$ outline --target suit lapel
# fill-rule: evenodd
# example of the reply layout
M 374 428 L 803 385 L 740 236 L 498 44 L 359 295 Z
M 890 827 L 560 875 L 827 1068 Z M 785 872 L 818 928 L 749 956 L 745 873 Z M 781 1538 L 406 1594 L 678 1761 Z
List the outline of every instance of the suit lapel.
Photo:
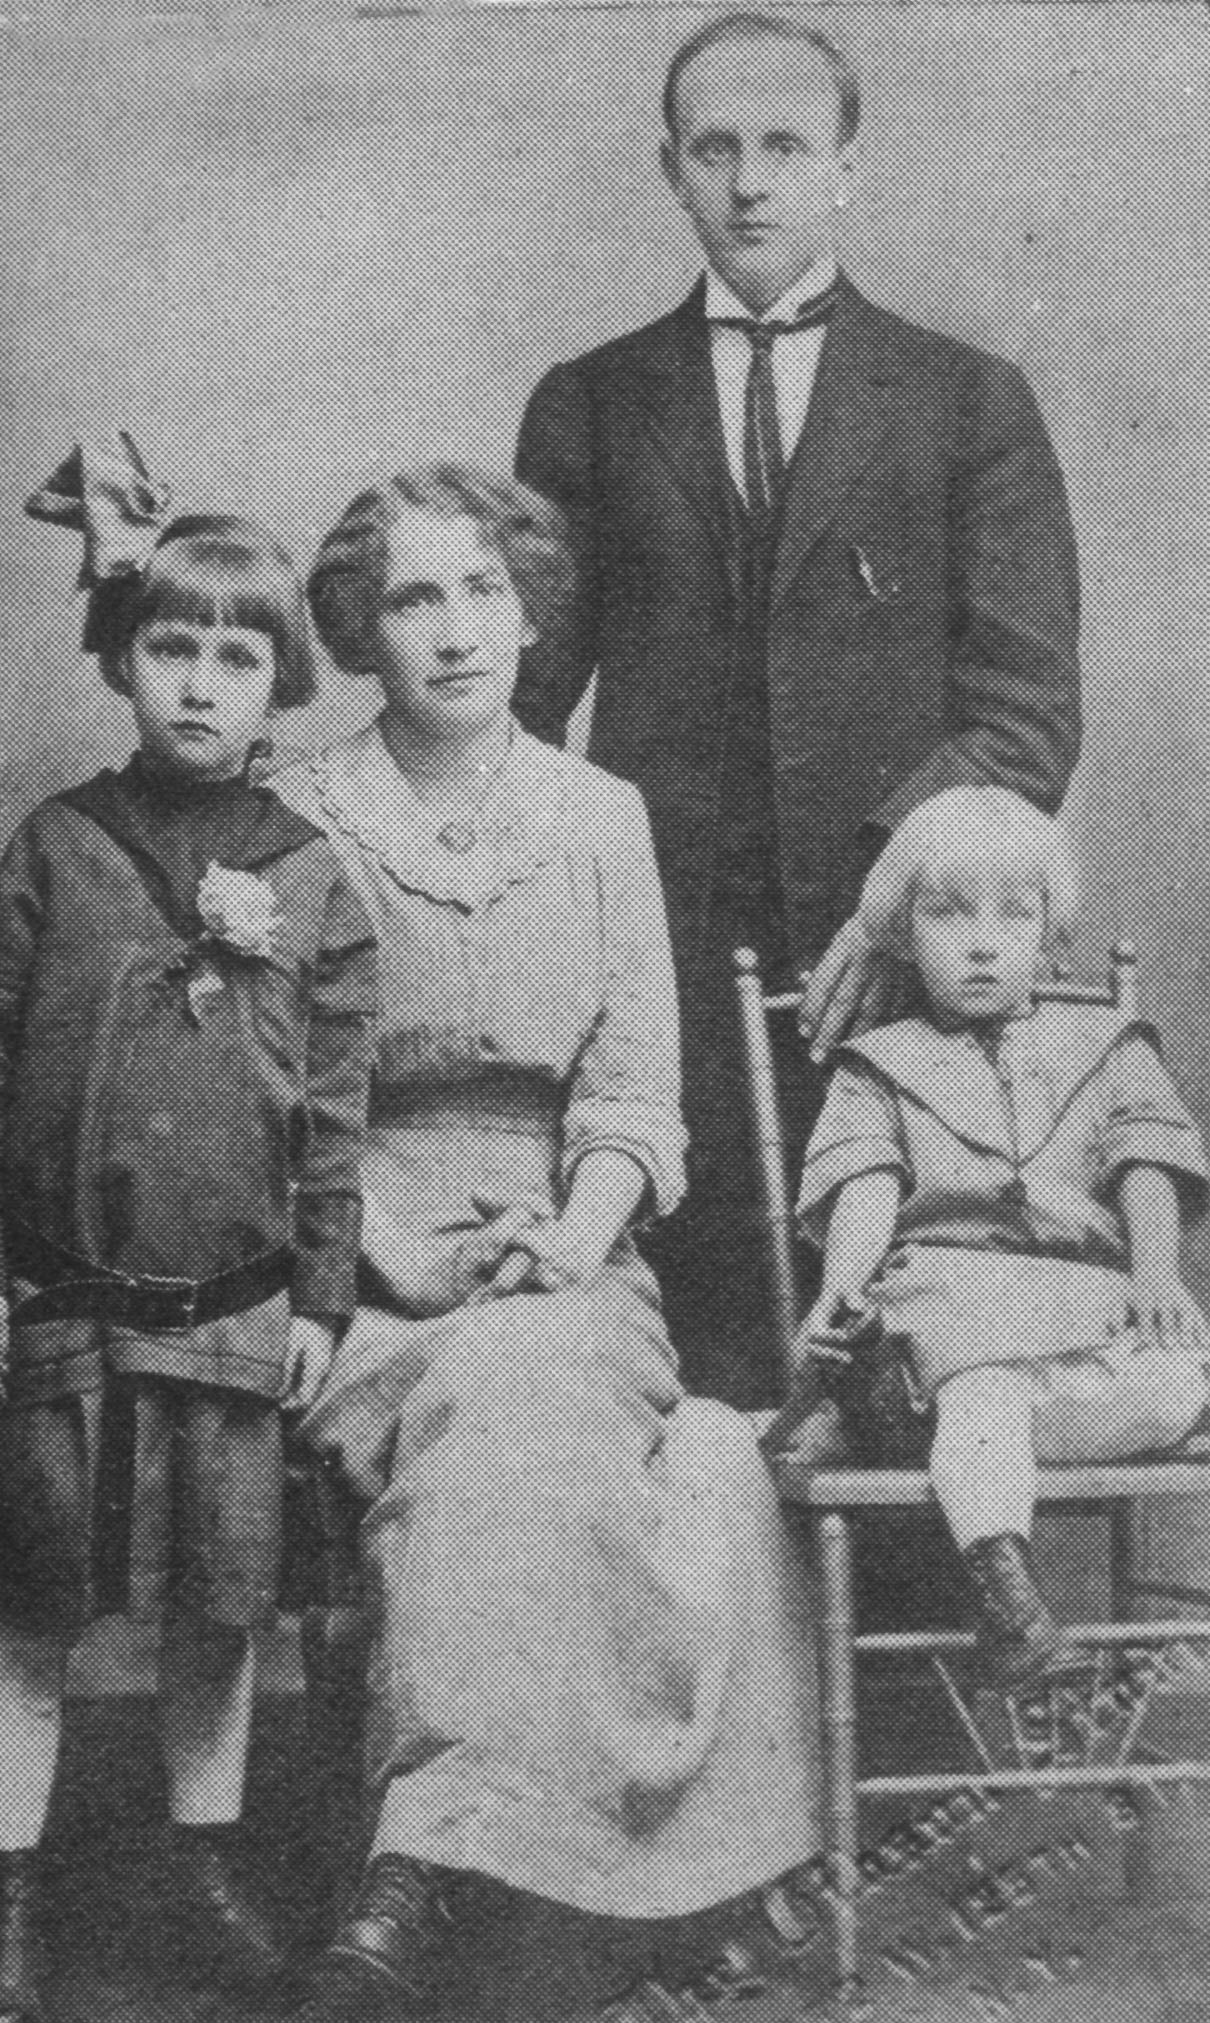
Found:
M 735 507 L 720 417 L 704 303 L 704 283 L 700 282 L 683 306 L 653 331 L 640 364 L 628 364 L 626 400 L 660 460 L 701 517 L 734 581 L 739 564 L 731 534 Z
M 774 608 L 786 594 L 803 562 L 838 512 L 849 489 L 876 454 L 887 430 L 886 387 L 899 377 L 885 341 L 885 326 L 852 285 L 842 276 L 836 306 L 823 347 L 806 421 L 790 469 L 772 585 Z

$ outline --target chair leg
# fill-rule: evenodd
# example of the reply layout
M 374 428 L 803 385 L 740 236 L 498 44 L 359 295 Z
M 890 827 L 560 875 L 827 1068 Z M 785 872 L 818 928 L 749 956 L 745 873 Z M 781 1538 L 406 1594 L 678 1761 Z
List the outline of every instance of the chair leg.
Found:
M 1163 1829 L 1163 1809 L 1153 1788 L 1138 1784 L 1129 1795 L 1138 1823 L 1125 1838 L 1123 1849 L 1123 1878 L 1127 1899 L 1137 1904 L 1156 1903 L 1157 1852 Z M 1116 1500 L 1110 1507 L 1110 1570 L 1111 1618 L 1116 1622 L 1130 1622 L 1136 1617 L 1137 1607 L 1133 1587 L 1132 1513 L 1129 1503 Z
M 858 1960 L 857 1927 L 858 1840 L 855 1625 L 852 1523 L 846 1513 L 826 1510 L 813 1520 L 821 1596 L 820 1641 L 819 1645 L 824 1849 L 830 1871 L 834 1955 L 840 1987 L 848 1987 L 856 1977 Z

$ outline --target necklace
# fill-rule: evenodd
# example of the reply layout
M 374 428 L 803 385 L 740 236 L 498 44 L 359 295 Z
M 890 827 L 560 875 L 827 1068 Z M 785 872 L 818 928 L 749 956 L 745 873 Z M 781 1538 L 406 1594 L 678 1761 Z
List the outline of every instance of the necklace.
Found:
M 506 768 L 511 750 L 511 738 L 500 758 L 491 766 L 475 768 L 480 777 L 456 793 L 443 796 L 435 812 L 412 790 L 436 844 L 456 855 L 466 855 L 475 849 L 481 840 L 483 832 L 481 825 L 485 812 Z

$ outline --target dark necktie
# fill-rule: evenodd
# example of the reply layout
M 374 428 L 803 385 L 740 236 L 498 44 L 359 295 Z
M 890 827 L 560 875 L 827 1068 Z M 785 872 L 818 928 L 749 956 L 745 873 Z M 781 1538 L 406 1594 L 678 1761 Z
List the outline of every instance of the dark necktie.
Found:
M 772 355 L 775 338 L 828 323 L 837 296 L 834 286 L 804 305 L 793 321 L 761 321 L 745 318 L 714 319 L 721 327 L 737 329 L 748 338 L 752 353 L 745 394 L 744 477 L 749 512 L 758 528 L 767 528 L 778 510 L 785 484 L 786 464 L 779 425 Z

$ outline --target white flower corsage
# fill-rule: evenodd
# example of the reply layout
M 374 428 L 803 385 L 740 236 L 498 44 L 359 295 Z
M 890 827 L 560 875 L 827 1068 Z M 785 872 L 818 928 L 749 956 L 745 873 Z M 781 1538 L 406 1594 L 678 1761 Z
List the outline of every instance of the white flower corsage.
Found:
M 198 886 L 197 907 L 208 938 L 235 955 L 252 958 L 270 958 L 278 947 L 281 925 L 274 889 L 262 878 L 212 861 Z

